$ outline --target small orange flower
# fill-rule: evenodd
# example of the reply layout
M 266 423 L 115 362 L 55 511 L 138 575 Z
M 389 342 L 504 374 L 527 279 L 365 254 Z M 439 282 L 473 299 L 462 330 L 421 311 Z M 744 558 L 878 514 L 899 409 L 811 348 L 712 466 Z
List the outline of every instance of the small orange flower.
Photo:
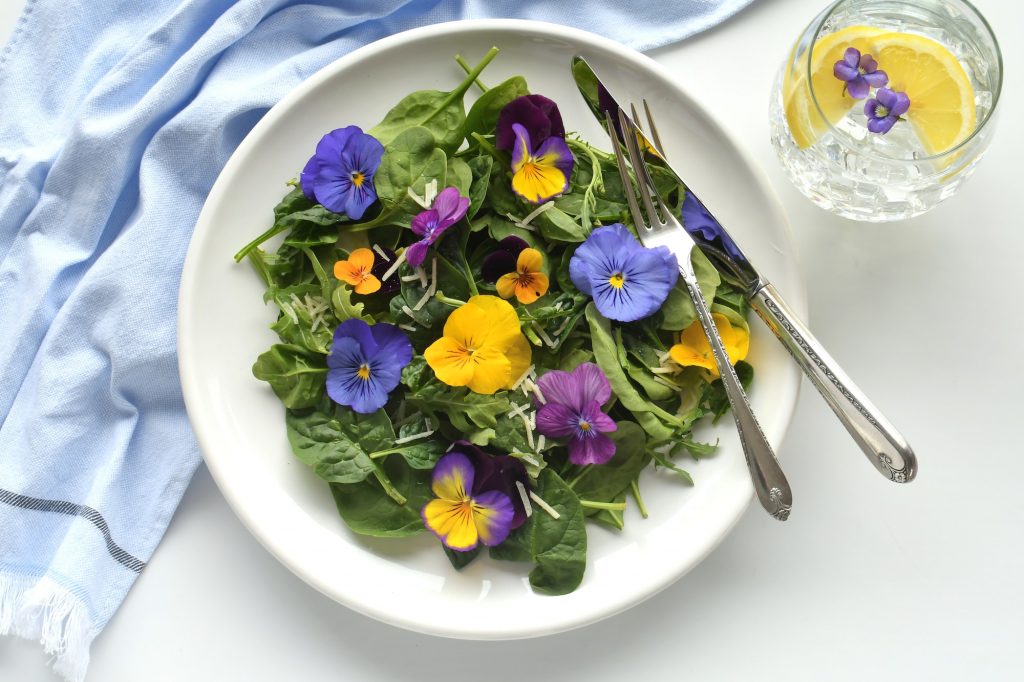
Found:
M 349 258 L 345 261 L 336 262 L 334 268 L 334 274 L 336 278 L 354 287 L 355 294 L 371 294 L 381 289 L 381 281 L 371 271 L 374 264 L 375 256 L 373 250 L 366 248 L 360 248 L 351 252 Z
M 543 256 L 538 250 L 531 248 L 525 248 L 520 253 L 517 260 L 516 271 L 502 276 L 496 282 L 497 293 L 506 300 L 514 295 L 520 303 L 529 304 L 534 302 L 546 293 L 549 287 L 549 279 L 541 270 L 543 263 Z

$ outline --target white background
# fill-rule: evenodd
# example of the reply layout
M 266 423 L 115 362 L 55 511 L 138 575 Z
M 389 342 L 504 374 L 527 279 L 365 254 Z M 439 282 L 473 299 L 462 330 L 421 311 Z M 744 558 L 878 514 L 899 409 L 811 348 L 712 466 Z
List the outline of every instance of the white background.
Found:
M 768 141 L 767 106 L 772 79 L 795 37 L 826 0 L 758 0 L 748 10 L 693 40 L 652 53 L 748 147 L 769 175 L 790 217 L 808 289 L 811 325 L 822 342 L 916 447 L 921 467 L 917 481 L 903 488 L 884 481 L 866 461 L 810 385 L 805 385 L 794 421 L 780 454 L 799 501 L 786 525 L 773 521 L 755 505 L 713 554 L 672 588 L 625 613 L 581 630 L 537 640 L 483 643 L 446 640 L 401 631 L 358 615 L 322 597 L 278 564 L 241 526 L 201 467 L 165 537 L 118 614 L 95 642 L 88 682 L 266 680 L 587 680 L 1021 680 L 1024 676 L 1024 454 L 1021 446 L 1024 320 L 1018 255 L 1024 248 L 1024 220 L 1021 216 L 1024 5 L 1006 0 L 975 0 L 1001 39 L 1006 68 L 998 135 L 975 176 L 957 196 L 921 218 L 899 224 L 867 225 L 838 219 L 814 207 L 787 183 Z M 55 681 L 37 644 L 5 637 L 0 640 L 0 682 Z M 9 35 L 20 9 L 19 0 L 0 0 L 0 40 Z

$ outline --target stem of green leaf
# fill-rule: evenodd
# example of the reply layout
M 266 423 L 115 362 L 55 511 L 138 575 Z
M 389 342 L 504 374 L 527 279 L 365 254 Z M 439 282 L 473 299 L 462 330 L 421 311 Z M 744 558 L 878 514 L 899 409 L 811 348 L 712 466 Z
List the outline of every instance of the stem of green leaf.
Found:
M 476 142 L 477 142 L 481 149 L 498 161 L 503 161 L 500 152 L 485 138 L 480 134 L 473 131 L 472 136 Z
M 586 500 L 580 499 L 580 506 L 584 508 L 613 511 L 624 511 L 627 507 L 626 503 L 610 503 Z
M 468 74 L 471 73 L 472 69 L 460 54 L 456 54 L 455 60 L 460 67 Z M 487 92 L 489 88 L 482 83 L 478 77 L 474 81 L 475 85 L 480 89 L 482 93 Z
M 461 300 L 447 297 L 443 295 L 443 292 L 437 291 L 434 296 L 436 300 L 440 301 L 440 302 L 453 307 L 460 307 L 466 304 L 466 302 Z
M 567 484 L 570 489 L 574 489 L 575 485 L 594 467 L 591 465 L 585 465 L 581 470 L 575 477 L 570 480 Z
M 448 106 L 457 99 L 461 100 L 469 88 L 476 80 L 479 75 L 486 67 L 497 55 L 500 50 L 496 47 L 492 47 L 485 55 L 481 61 L 469 72 L 464 80 L 455 90 L 451 91 L 442 103 L 435 109 L 435 113 L 425 119 L 422 123 L 428 122 L 438 113 L 447 109 Z
M 382 469 L 381 465 L 378 461 L 374 461 L 374 475 L 386 493 L 398 504 L 403 506 L 407 503 L 407 499 L 398 491 Z
M 638 482 L 634 479 L 631 483 L 631 491 L 633 496 L 637 503 L 640 512 L 643 518 L 648 518 L 648 513 L 640 493 Z

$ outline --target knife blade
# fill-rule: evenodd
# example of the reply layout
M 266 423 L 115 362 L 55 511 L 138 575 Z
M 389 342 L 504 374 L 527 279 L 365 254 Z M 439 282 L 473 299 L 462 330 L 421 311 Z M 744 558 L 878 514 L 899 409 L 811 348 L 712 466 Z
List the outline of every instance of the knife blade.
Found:
M 633 126 L 646 160 L 654 171 L 666 174 L 681 186 L 699 207 L 706 218 L 699 221 L 680 221 L 693 241 L 717 268 L 740 285 L 752 307 L 795 360 L 875 468 L 893 482 L 906 483 L 913 479 L 917 470 L 916 456 L 908 443 L 844 372 L 780 295 L 778 291 L 754 266 L 732 237 L 668 162 L 665 153 L 637 125 Z M 583 56 L 577 55 L 572 59 L 571 72 L 578 89 L 588 107 L 601 124 L 608 114 L 616 122 L 621 112 L 628 121 L 635 124 Z M 615 125 L 619 143 L 623 142 L 621 126 Z

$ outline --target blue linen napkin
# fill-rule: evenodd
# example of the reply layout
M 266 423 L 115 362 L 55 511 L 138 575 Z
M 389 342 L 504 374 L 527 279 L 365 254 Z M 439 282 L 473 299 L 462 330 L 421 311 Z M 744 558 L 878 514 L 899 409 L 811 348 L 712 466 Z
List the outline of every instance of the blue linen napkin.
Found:
M 54 668 L 71 681 L 84 678 L 91 642 L 109 620 L 156 547 L 200 459 L 182 404 L 175 353 L 175 306 L 182 263 L 193 226 L 208 191 L 229 155 L 266 110 L 298 83 L 343 54 L 383 36 L 420 25 L 463 18 L 498 16 L 539 19 L 582 27 L 643 50 L 681 39 L 719 22 L 752 0 L 600 0 L 584 3 L 465 0 L 29 0 L 0 58 L 0 468 L 0 632 L 38 639 L 54 659 Z

